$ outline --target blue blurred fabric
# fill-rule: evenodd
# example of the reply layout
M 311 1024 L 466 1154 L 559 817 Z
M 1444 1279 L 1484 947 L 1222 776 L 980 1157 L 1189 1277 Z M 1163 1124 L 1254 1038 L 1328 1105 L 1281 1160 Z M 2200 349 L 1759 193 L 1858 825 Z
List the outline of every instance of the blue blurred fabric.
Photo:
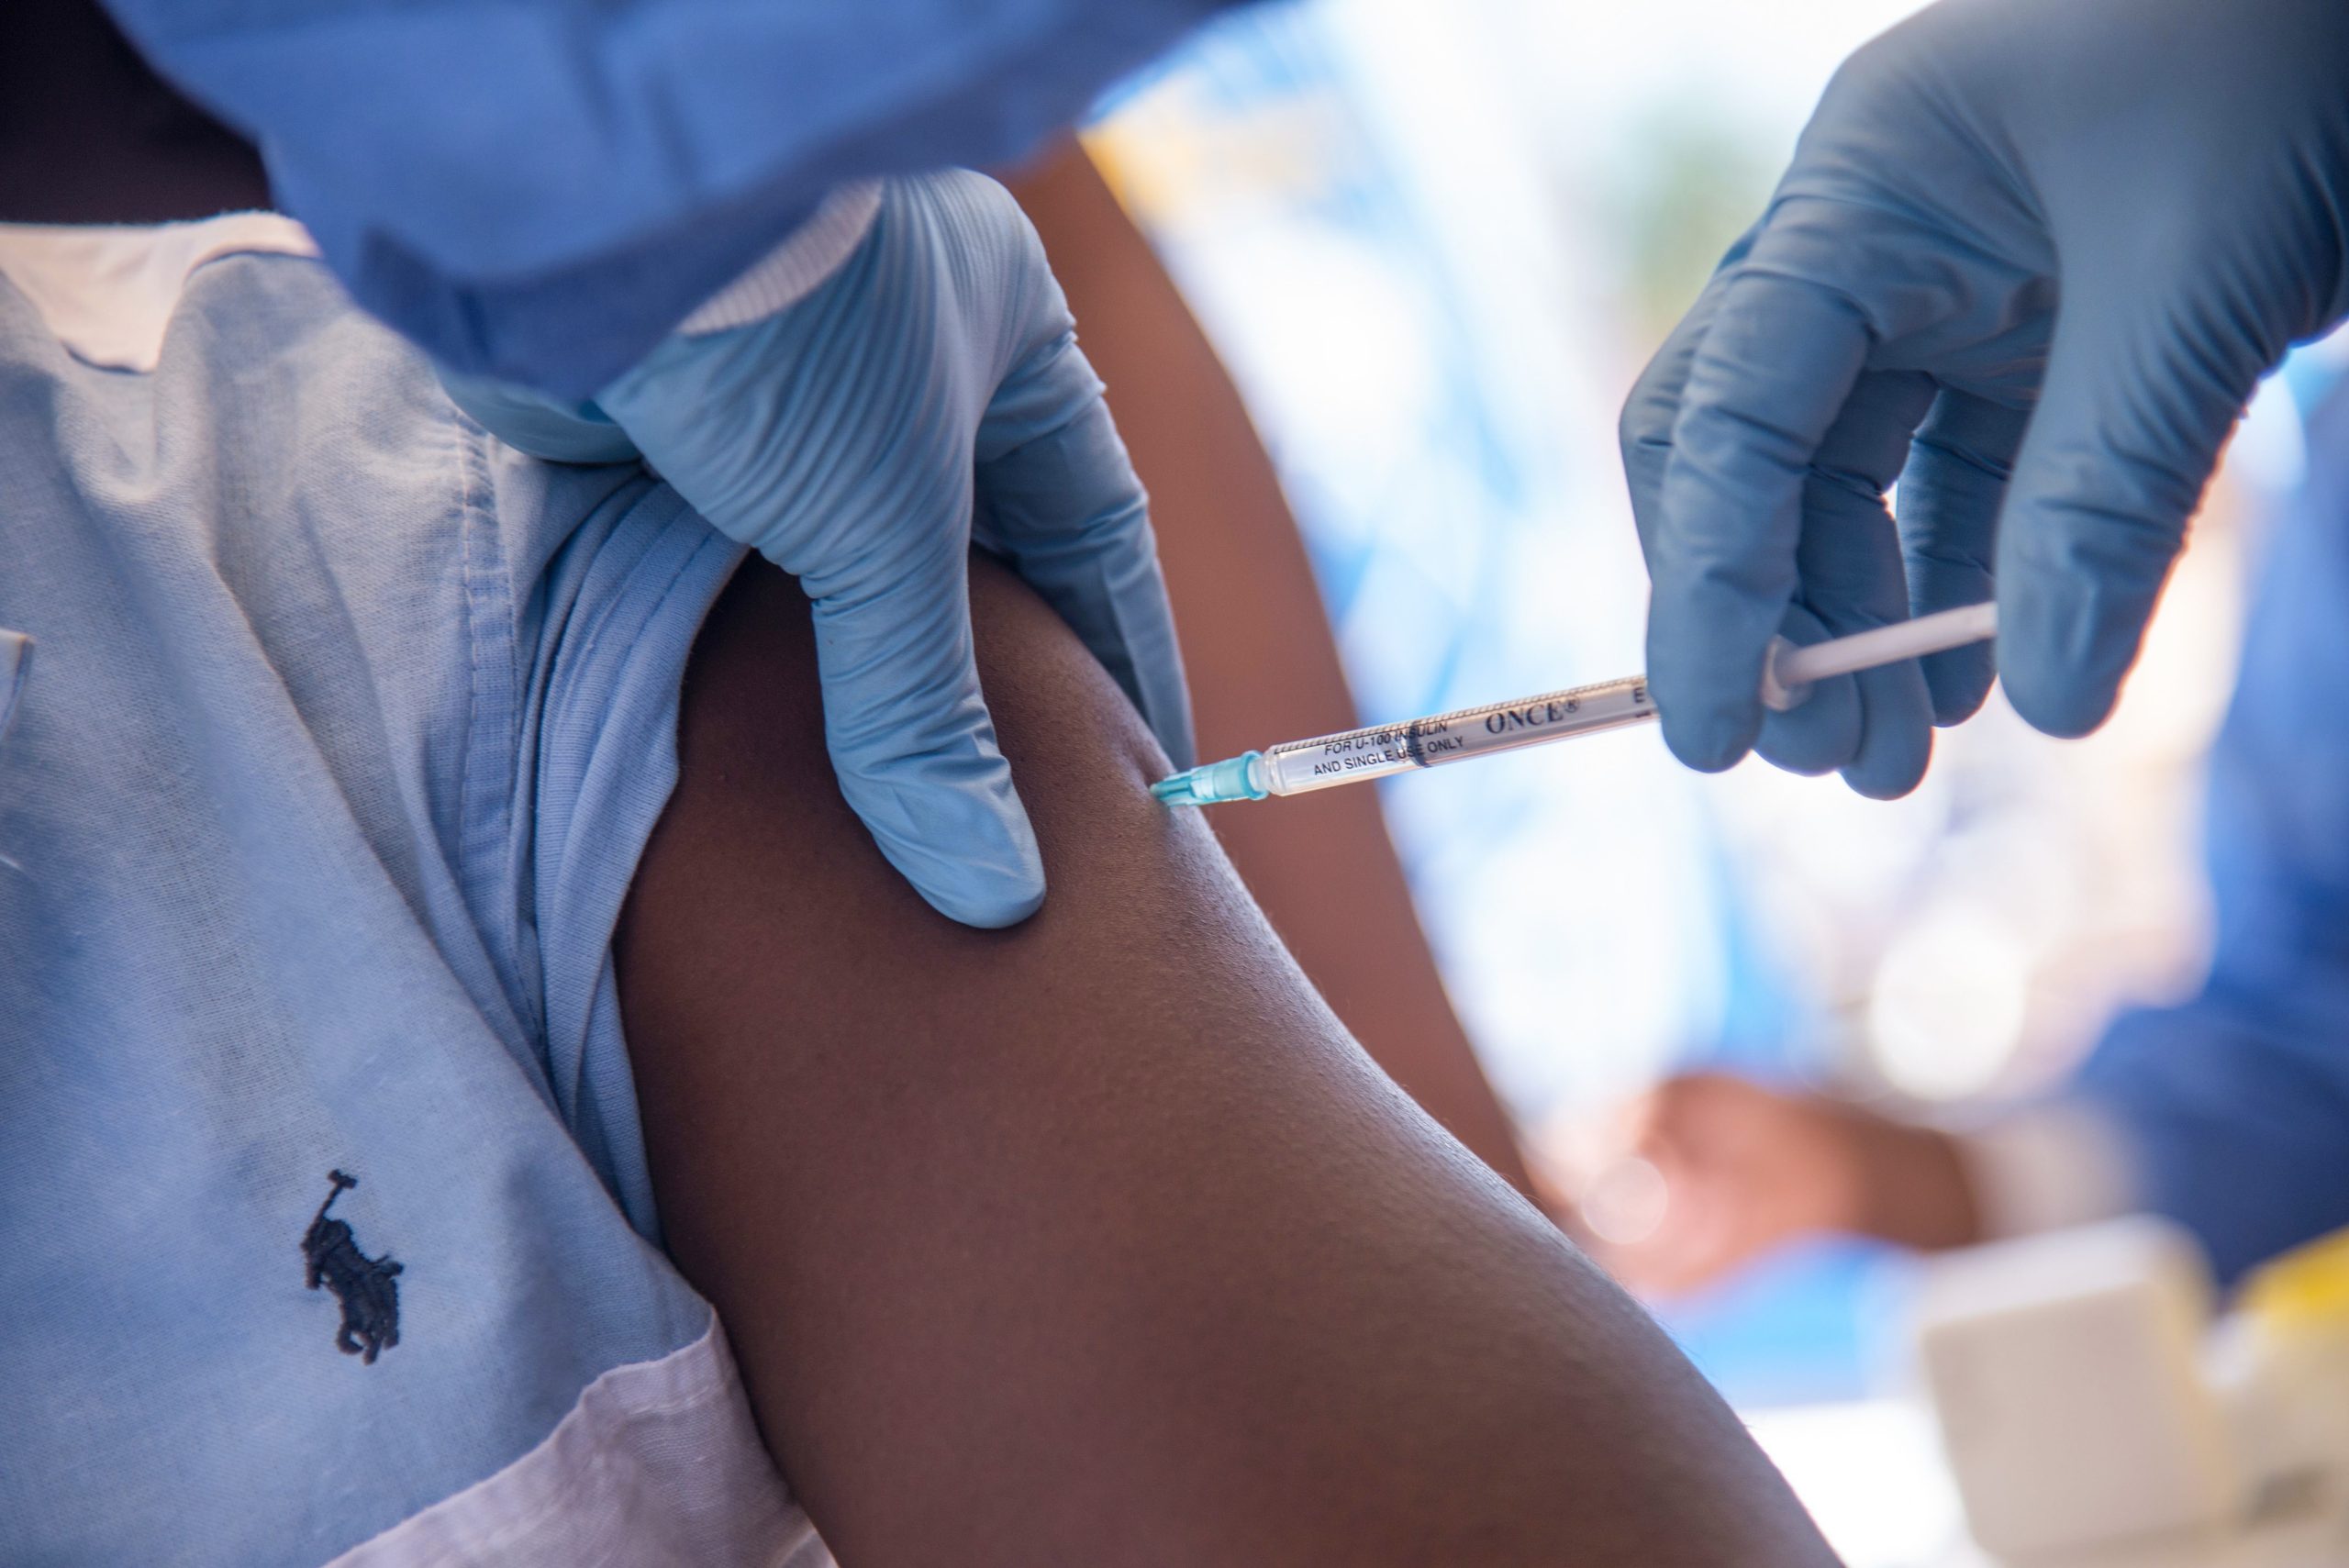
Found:
M 2308 419 L 2309 470 L 2302 486 L 2275 519 L 2249 611 L 2237 689 L 2210 762 L 2205 836 L 2217 925 L 2212 970 L 2199 995 L 2181 1006 L 2134 1011 L 2117 1019 L 2082 1073 L 2079 1093 L 2114 1117 L 2134 1148 L 2143 1200 L 2192 1229 L 2226 1280 L 2288 1247 L 2349 1223 L 2349 395 L 2334 389 Z
M 780 241 L 834 183 L 854 176 L 1008 163 L 1080 116 L 1099 92 L 1230 0 L 841 0 L 815 5 L 751 0 L 511 0 L 500 5 L 417 5 L 409 0 L 106 0 L 157 69 L 262 148 L 279 205 L 306 222 L 357 299 L 453 370 L 584 398 L 635 362 L 700 303 Z
M 609 942 L 636 862 L 674 784 L 679 682 L 700 620 L 744 554 L 637 466 L 562 467 L 518 457 L 458 414 L 418 354 L 358 312 L 317 261 L 254 254 L 210 261 L 190 279 L 151 373 L 97 368 L 72 356 L 25 295 L 0 278 L 1 621 L 39 638 L 39 665 L 0 751 L 0 1563 L 317 1564 L 501 1470 L 540 1443 L 601 1374 L 672 1354 L 709 1331 L 711 1312 L 662 1255 L 619 1019 Z M 361 1181 L 336 1204 L 366 1257 L 396 1259 L 399 1341 L 371 1365 L 337 1351 L 338 1303 L 305 1284 L 304 1237 L 337 1168 Z

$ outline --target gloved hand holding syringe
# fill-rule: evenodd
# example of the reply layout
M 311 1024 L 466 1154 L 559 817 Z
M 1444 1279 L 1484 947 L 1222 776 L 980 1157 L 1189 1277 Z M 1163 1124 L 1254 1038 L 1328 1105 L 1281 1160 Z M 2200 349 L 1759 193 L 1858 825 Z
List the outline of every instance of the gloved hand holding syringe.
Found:
M 1454 711 L 1418 719 L 1286 742 L 1176 773 L 1152 785 L 1153 796 L 1173 806 L 1198 806 L 1297 794 L 1475 758 L 1653 720 L 1657 715 L 1643 674 Z M 1815 682 L 1989 639 L 1997 634 L 1996 604 L 1982 602 L 1803 647 L 1777 639 L 1765 662 L 1760 696 L 1766 708 L 1784 712 L 1802 704 Z

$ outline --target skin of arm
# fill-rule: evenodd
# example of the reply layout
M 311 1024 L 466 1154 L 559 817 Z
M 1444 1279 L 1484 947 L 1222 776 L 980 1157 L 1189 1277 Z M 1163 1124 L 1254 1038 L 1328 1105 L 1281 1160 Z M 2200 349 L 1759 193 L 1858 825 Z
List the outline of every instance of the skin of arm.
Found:
M 1013 930 L 973 930 L 938 917 L 888 868 L 840 797 L 824 749 L 807 606 L 789 578 L 751 561 L 706 626 L 685 686 L 680 784 L 640 865 L 616 950 L 646 1137 L 670 1252 L 725 1320 L 767 1443 L 840 1559 L 858 1565 L 1091 1563 L 1828 1564 L 1833 1558 L 1732 1415 L 1647 1319 L 1550 1226 L 1414 1106 L 1357 1049 L 1286 953 L 1199 818 L 1157 807 L 1143 788 L 1166 765 L 1139 718 L 1071 634 L 1008 573 L 979 560 L 972 580 L 981 675 L 1041 843 L 1052 890 L 1041 914 Z
M 1068 144 L 1009 184 L 1039 230 L 1151 501 L 1161 556 L 1185 649 L 1202 761 L 1231 755 L 1273 740 L 1347 728 L 1360 723 L 1297 527 L 1235 386 L 1152 249 L 1082 150 Z M 1208 818 L 1246 885 L 1307 974 L 1363 1047 L 1424 1109 L 1521 1194 L 1535 1195 L 1512 1129 L 1448 1000 L 1374 791 L 1347 789 L 1212 813 Z

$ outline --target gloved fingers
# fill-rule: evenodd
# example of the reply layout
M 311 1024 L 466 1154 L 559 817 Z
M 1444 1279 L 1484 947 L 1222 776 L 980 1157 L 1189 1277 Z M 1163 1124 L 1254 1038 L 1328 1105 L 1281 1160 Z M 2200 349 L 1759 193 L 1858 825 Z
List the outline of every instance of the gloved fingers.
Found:
M 1800 583 L 1796 602 L 1828 636 L 1844 636 L 1899 620 L 1909 613 L 1898 535 L 1884 494 L 1902 466 L 1913 432 L 1934 396 L 1931 380 L 1916 373 L 1873 372 L 1857 378 L 1842 412 L 1818 445 L 1804 488 L 1801 536 L 1795 558 Z M 1930 710 L 1921 676 L 1911 662 L 1818 683 L 1801 706 L 1766 717 L 1755 750 L 1773 762 L 1802 773 L 1839 769 L 1852 788 L 1876 798 L 1891 798 L 1914 788 L 1930 756 Z
M 1749 250 L 1757 229 L 1750 229 L 1732 245 L 1692 306 L 1643 369 L 1619 415 L 1619 442 L 1636 529 L 1651 572 L 1654 567 L 1653 544 L 1663 516 L 1662 488 L 1672 449 L 1672 434 L 1692 361 L 1732 275 L 1731 270 Z
M 1930 694 L 1917 660 L 1906 660 L 1845 676 L 1856 688 L 1861 735 L 1848 761 L 1838 770 L 1848 786 L 1864 796 L 1882 800 L 1897 799 L 1917 787 L 1931 760 L 1932 725 Z M 1830 608 L 1814 606 L 1829 635 L 1840 638 L 1898 621 L 1906 616 L 1897 538 L 1887 517 L 1883 528 L 1871 529 L 1852 539 L 1853 552 L 1874 557 L 1880 592 L 1865 598 L 1840 600 Z M 1773 717 L 1773 721 L 1796 718 L 1802 709 Z
M 1987 601 L 1994 595 L 1998 521 L 2012 466 L 2030 417 L 2028 411 L 1944 386 L 1918 432 L 1900 479 L 1897 509 L 1912 617 Z M 1920 662 L 1937 725 L 1954 725 L 1978 710 L 1998 674 L 1994 647 L 1984 642 L 1928 656 Z
M 1842 768 L 1857 755 L 1865 728 L 1861 692 L 1855 677 L 1844 674 L 1812 684 L 1800 706 L 1786 712 L 1766 712 L 1753 750 L 1767 761 L 1785 771 L 1809 775 L 1823 774 Z M 1787 606 L 1777 634 L 1798 648 L 1826 640 L 1835 633 L 1798 600 Z
M 1043 870 L 1034 834 L 998 746 L 975 670 L 967 595 L 967 560 L 958 530 L 934 530 L 937 546 L 874 556 L 863 570 L 803 577 L 811 597 L 829 747 L 844 797 L 866 825 L 883 853 L 939 912 L 967 925 L 990 929 L 1016 924 L 1040 907 L 1044 893 Z
M 2068 293 L 2056 326 L 2043 390 L 2018 456 L 2000 527 L 1998 552 L 1999 612 L 1998 664 L 2012 706 L 2034 728 L 2063 738 L 2087 734 L 2110 714 L 2221 447 L 2267 363 L 2238 323 L 2177 306 L 2180 291 L 2148 285 L 2123 301 L 2100 293 Z
M 1772 239 L 1766 227 L 1745 261 L 1727 278 L 1688 363 L 1654 517 L 1646 539 L 1653 587 L 1648 635 L 1648 670 L 1667 745 L 1685 763 L 1715 772 L 1735 762 L 1756 740 L 1764 717 L 1757 693 L 1765 651 L 1798 588 L 1797 552 L 1812 458 L 1842 410 L 1869 350 L 1868 328 L 1857 306 L 1839 289 L 1760 264 Z
M 1144 493 L 1101 395 L 1101 384 L 1069 333 L 1063 332 L 1016 366 L 992 402 L 979 431 L 977 539 L 1000 553 L 1054 607 L 1133 702 L 1176 768 L 1193 766 L 1196 753 L 1187 686 Z

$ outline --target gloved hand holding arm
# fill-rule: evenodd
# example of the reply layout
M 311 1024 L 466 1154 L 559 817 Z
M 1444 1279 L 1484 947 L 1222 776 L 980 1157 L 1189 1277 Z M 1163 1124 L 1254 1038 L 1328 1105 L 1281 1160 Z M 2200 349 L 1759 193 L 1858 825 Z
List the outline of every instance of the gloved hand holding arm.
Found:
M 1932 723 L 1954 723 L 1978 707 L 1997 673 L 2024 718 L 2054 735 L 2085 734 L 2109 713 L 2218 452 L 2255 384 L 2292 341 L 2319 332 L 2348 309 L 2342 209 L 2349 201 L 2349 13 L 2323 0 L 1944 0 L 1855 53 L 1830 86 L 1766 214 L 1735 248 L 1631 395 L 1621 428 L 1634 510 L 1653 584 L 1647 665 L 1669 746 L 1687 763 L 1716 771 L 1752 749 L 1798 772 L 1838 768 L 1862 794 L 1897 796 L 1922 776 Z M 1765 718 L 1753 693 L 1771 637 L 1809 641 L 1988 597 L 1995 587 L 2002 616 L 1998 651 L 1969 648 L 1824 684 L 1803 708 Z M 1898 480 L 1898 523 L 1884 500 Z
M 1188 701 L 1143 497 L 1029 222 L 999 185 L 974 173 L 887 181 L 862 243 L 812 292 L 769 317 L 718 330 L 680 332 L 585 406 L 451 378 L 452 394 L 494 429 L 543 457 L 600 462 L 638 452 L 716 526 L 796 575 L 814 600 L 829 741 L 843 793 L 885 854 L 935 907 L 967 925 L 1003 926 L 1026 917 L 1043 899 L 1042 865 L 976 683 L 966 596 L 967 552 L 974 540 L 1004 557 L 1059 611 L 1123 687 L 1178 764 L 1190 762 Z

